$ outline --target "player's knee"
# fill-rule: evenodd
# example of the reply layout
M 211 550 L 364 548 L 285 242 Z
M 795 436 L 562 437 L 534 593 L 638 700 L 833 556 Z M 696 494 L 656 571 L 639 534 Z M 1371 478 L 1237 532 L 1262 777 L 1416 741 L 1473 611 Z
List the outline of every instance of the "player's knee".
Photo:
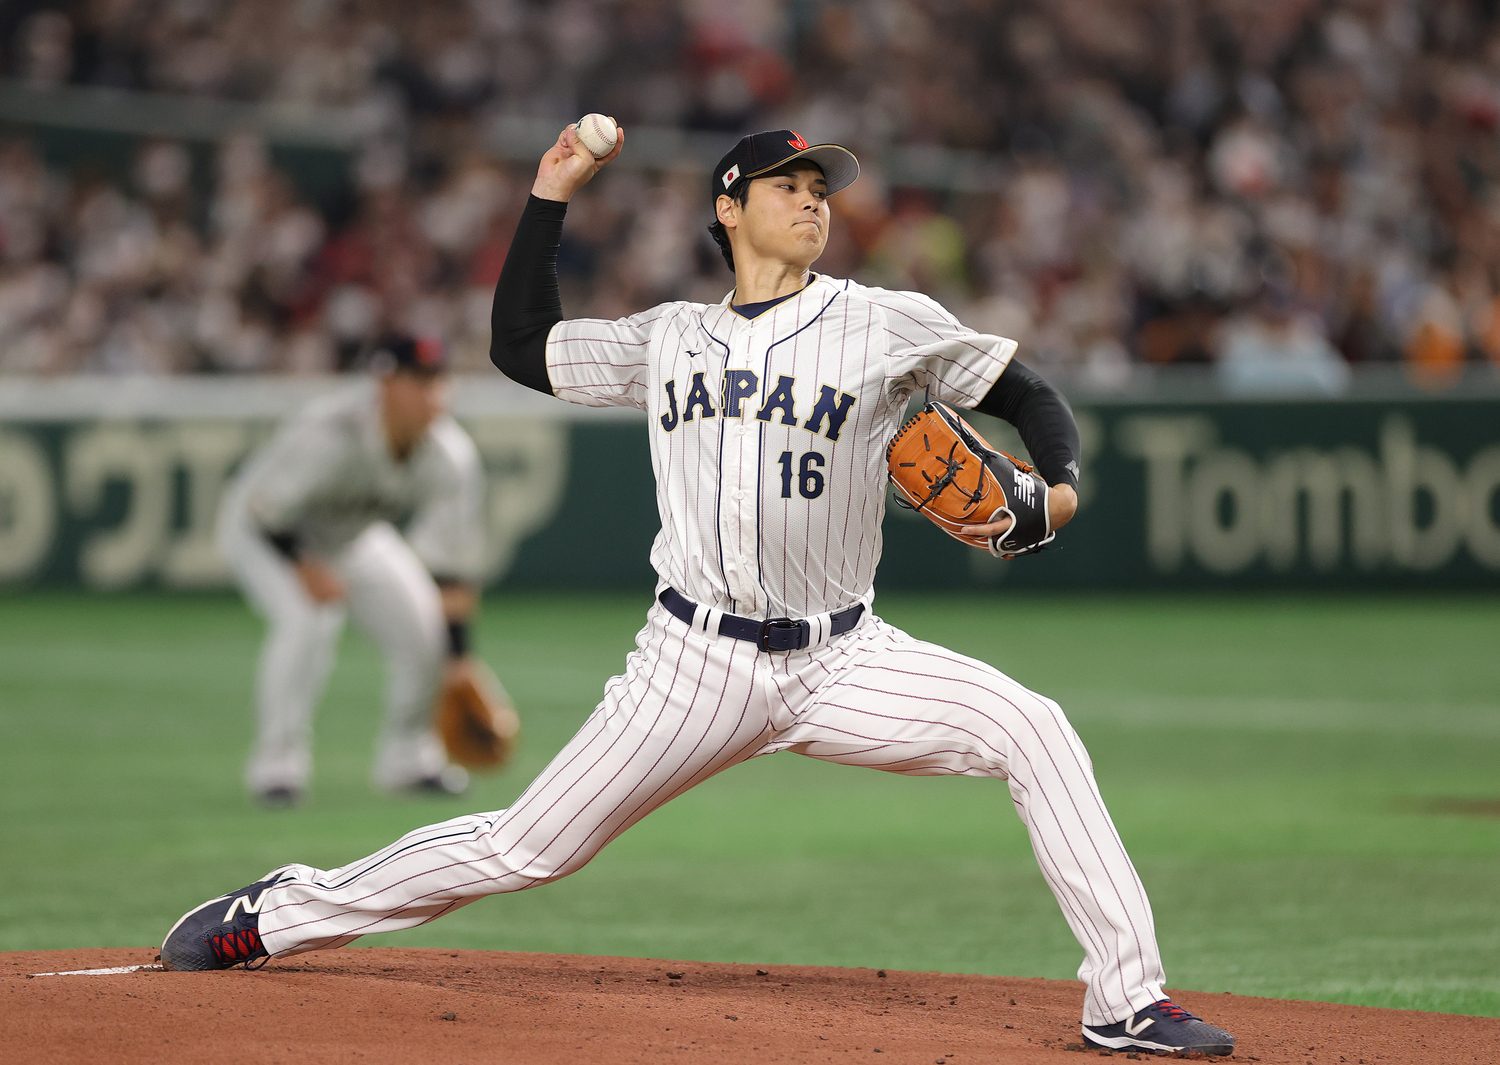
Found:
M 1057 727 L 1070 731 L 1072 727 L 1064 710 L 1057 701 L 1049 697 L 1037 695 L 1036 700 L 1041 708 L 1041 712 Z
M 447 650 L 446 631 L 442 624 L 414 624 L 407 627 L 404 638 L 392 641 L 387 649 L 387 654 L 390 661 L 413 672 L 436 676 L 440 671 Z
M 1019 697 L 1014 690 L 998 688 L 990 692 L 978 709 L 979 724 L 976 730 L 988 741 L 1007 751 L 1014 747 L 1029 748 L 1039 742 L 1045 745 L 1074 733 L 1061 706 L 1053 699 L 1023 690 Z
M 299 604 L 279 611 L 269 619 L 272 639 L 307 647 L 320 647 L 333 641 L 337 636 L 341 626 L 341 617 L 337 610 L 319 606 Z
M 1028 720 L 1039 734 L 1049 739 L 1065 739 L 1070 742 L 1076 742 L 1076 734 L 1066 714 L 1059 703 L 1050 697 L 1034 694 L 1024 705 L 1024 712 Z
M 1083 760 L 1088 770 L 1092 773 L 1092 763 L 1087 751 L 1060 704 L 1054 699 L 1036 694 L 1027 709 L 1027 716 L 1045 747 L 1058 750 L 1066 749 L 1077 753 Z
M 510 890 L 519 890 L 556 881 L 582 868 L 592 856 L 592 852 L 567 855 L 549 853 L 545 850 L 530 850 L 522 849 L 507 855 L 511 871 L 503 877 L 510 882 Z

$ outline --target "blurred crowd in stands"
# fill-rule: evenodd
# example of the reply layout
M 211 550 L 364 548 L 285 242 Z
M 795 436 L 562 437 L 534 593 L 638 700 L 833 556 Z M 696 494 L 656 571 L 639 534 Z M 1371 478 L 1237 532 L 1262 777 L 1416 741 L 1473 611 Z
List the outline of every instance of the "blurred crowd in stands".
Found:
M 496 122 L 519 115 L 560 126 L 588 110 L 611 112 L 627 128 L 717 133 L 724 149 L 744 131 L 783 127 L 852 146 L 865 162 L 865 178 L 835 199 L 835 240 L 821 266 L 834 275 L 929 292 L 974 327 L 1015 337 L 1036 367 L 1109 389 L 1156 364 L 1203 364 L 1240 387 L 1338 392 L 1355 363 L 1389 363 L 1438 388 L 1465 368 L 1500 366 L 1500 0 L 735 0 L 424 0 L 14 0 L 0 8 L 0 73 L 29 92 L 88 86 L 342 109 L 365 134 L 338 193 L 310 192 L 262 138 L 232 131 L 210 146 L 173 138 L 139 141 L 121 175 L 50 159 L 23 125 L 0 128 L 0 372 L 321 372 L 344 368 L 366 338 L 388 323 L 448 335 L 466 367 L 487 366 L 489 297 L 543 143 L 506 157 L 493 146 Z M 614 317 L 666 299 L 721 299 L 731 279 L 705 233 L 710 207 L 702 168 L 637 156 L 591 187 L 571 208 L 561 263 L 567 314 Z M 987 154 L 1002 166 L 992 189 L 900 184 L 882 164 L 895 148 Z

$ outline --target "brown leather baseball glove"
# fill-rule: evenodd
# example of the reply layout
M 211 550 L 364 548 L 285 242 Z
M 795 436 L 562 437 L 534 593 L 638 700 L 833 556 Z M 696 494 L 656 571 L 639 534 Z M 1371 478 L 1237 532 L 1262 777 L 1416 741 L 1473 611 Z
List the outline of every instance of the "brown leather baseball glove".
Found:
M 517 746 L 521 723 L 503 687 L 490 669 L 477 659 L 468 659 L 464 668 L 450 670 L 439 693 L 435 714 L 435 726 L 451 762 L 473 769 L 497 769 L 505 764 Z
M 897 492 L 897 503 L 924 515 L 947 534 L 971 546 L 987 549 L 999 558 L 1010 559 L 1040 550 L 1055 538 L 1048 513 L 1048 486 L 1029 464 L 993 448 L 950 407 L 930 401 L 898 430 L 887 447 L 888 475 Z M 1007 515 L 1012 519 L 1010 527 L 1000 535 L 988 536 L 962 533 L 964 527 L 989 524 Z

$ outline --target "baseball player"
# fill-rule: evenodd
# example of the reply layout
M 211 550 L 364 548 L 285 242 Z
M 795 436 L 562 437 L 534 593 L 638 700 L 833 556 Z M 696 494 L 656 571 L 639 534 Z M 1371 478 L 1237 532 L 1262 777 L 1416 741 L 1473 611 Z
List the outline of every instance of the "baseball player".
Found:
M 643 816 L 715 774 L 753 757 L 787 751 L 833 762 L 913 775 L 959 774 L 1006 780 L 1042 871 L 1083 950 L 1083 1034 L 1100 1047 L 1228 1054 L 1234 1038 L 1173 1004 L 1165 992 L 1151 908 L 1096 787 L 1089 757 L 1056 703 L 985 664 L 899 631 L 871 612 L 884 506 L 885 448 L 914 394 L 999 415 L 1014 423 L 1045 481 L 1051 529 L 1063 527 L 1076 509 L 1077 430 L 1066 403 L 1014 357 L 1015 341 L 972 332 L 922 294 L 876 289 L 812 272 L 830 228 L 829 198 L 856 178 L 859 165 L 850 150 L 783 130 L 746 136 L 711 174 L 712 232 L 734 274 L 735 288 L 720 304 L 667 303 L 618 321 L 563 319 L 555 266 L 567 203 L 623 146 L 596 160 L 568 128 L 544 156 L 495 294 L 492 358 L 514 380 L 574 403 L 633 407 L 645 413 L 662 525 L 650 555 L 660 579 L 635 649 L 577 735 L 510 807 L 419 829 L 370 856 L 329 871 L 294 864 L 187 913 L 168 934 L 161 957 L 170 969 L 216 968 L 348 943 L 364 934 L 416 926 L 484 896 L 533 887 L 569 875 Z M 1004 533 L 1006 518 L 973 532 Z
M 327 679 L 346 613 L 375 641 L 387 665 L 385 720 L 373 766 L 373 783 L 382 790 L 458 794 L 467 786 L 465 770 L 449 764 L 430 722 L 442 677 L 474 668 L 468 653 L 468 623 L 475 606 L 482 547 L 482 471 L 475 445 L 455 421 L 444 413 L 448 384 L 444 348 L 433 340 L 391 335 L 370 357 L 375 378 L 315 403 L 285 425 L 246 465 L 220 504 L 219 542 L 249 602 L 268 622 L 255 682 L 257 736 L 245 773 L 251 794 L 266 806 L 292 806 L 304 796 L 312 771 L 311 730 L 313 712 Z M 404 537 L 394 523 L 408 518 Z

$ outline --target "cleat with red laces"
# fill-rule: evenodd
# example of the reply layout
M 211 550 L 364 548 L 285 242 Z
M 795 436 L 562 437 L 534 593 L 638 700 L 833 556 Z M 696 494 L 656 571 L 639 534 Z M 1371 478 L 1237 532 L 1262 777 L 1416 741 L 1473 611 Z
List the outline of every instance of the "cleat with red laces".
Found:
M 263 879 L 246 887 L 204 903 L 183 915 L 169 931 L 161 948 L 161 961 L 165 969 L 179 971 L 196 971 L 226 969 L 239 965 L 249 969 L 263 966 L 270 956 L 262 943 L 259 932 L 259 917 L 273 888 L 282 878 L 282 870 L 277 870 Z
M 1082 1033 L 1087 1044 L 1096 1048 L 1165 1054 L 1196 1054 L 1220 1056 L 1232 1054 L 1234 1047 L 1234 1038 L 1231 1034 L 1204 1021 L 1167 999 L 1163 999 L 1138 1012 L 1126 1020 L 1106 1025 L 1083 1025 Z

